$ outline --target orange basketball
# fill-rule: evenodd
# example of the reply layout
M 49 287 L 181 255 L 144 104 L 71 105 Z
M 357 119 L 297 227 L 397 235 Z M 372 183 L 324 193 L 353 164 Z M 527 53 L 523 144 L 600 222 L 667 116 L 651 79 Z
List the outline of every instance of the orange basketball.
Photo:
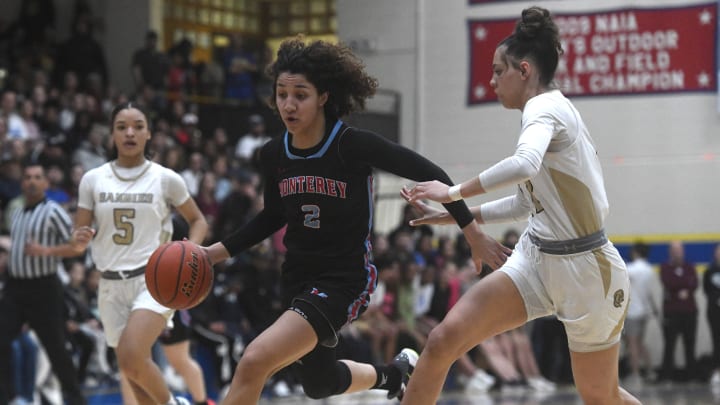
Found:
M 162 245 L 155 250 L 148 261 L 145 274 L 147 288 L 154 299 L 164 306 L 175 309 L 186 309 L 196 306 L 208 295 L 213 283 L 213 271 L 212 266 L 204 250 L 190 241 L 172 241 Z

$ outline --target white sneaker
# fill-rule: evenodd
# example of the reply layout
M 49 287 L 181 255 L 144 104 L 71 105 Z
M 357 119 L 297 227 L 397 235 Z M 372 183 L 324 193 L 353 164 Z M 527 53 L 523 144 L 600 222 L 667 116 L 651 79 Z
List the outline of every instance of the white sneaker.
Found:
M 478 370 L 467 382 L 465 386 L 465 394 L 475 394 L 486 393 L 493 386 L 495 382 L 495 378 L 488 374 L 482 370 Z

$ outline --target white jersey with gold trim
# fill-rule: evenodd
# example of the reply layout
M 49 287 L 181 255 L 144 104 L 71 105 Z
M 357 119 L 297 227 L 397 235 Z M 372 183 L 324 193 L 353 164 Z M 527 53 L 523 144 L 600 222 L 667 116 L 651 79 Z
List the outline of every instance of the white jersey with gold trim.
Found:
M 523 112 L 522 127 L 523 132 L 533 125 L 540 125 L 546 128 L 552 128 L 552 136 L 538 173 L 535 177 L 525 182 L 521 187 L 522 194 L 533 203 L 532 216 L 529 220 L 528 231 L 541 239 L 554 240 L 567 240 L 574 239 L 597 232 L 602 228 L 609 209 L 602 172 L 595 145 L 579 113 L 569 100 L 558 89 L 536 96 L 528 101 Z
M 506 186 L 517 185 L 517 195 L 483 204 L 481 210 L 482 219 L 487 223 L 524 220 L 530 212 L 528 231 L 540 239 L 553 240 L 569 240 L 592 234 L 601 229 L 608 211 L 608 205 L 601 168 L 594 143 L 579 113 L 568 99 L 557 89 L 532 97 L 523 108 L 521 133 L 514 155 L 504 159 L 481 173 L 479 177 L 481 185 L 488 191 Z
M 158 164 L 149 161 L 141 166 L 133 168 L 121 168 L 110 162 L 89 171 L 83 176 L 79 188 L 79 207 L 93 212 L 97 232 L 91 244 L 92 259 L 100 271 L 110 270 L 115 271 L 136 269 L 145 265 L 150 256 L 159 245 L 170 240 L 172 233 L 171 206 L 180 206 L 190 197 L 187 187 L 179 174 Z

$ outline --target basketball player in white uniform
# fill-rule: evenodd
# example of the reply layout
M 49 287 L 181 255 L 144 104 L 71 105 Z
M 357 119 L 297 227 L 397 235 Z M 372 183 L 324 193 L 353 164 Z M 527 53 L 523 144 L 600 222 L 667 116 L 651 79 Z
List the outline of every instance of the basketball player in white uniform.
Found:
M 504 264 L 495 257 L 484 258 L 492 268 L 501 268 L 474 285 L 461 299 L 437 328 L 432 332 L 411 379 L 403 403 L 415 405 L 434 404 L 450 365 L 458 356 L 485 339 L 539 317 L 554 314 L 564 323 L 567 332 L 575 382 L 585 404 L 639 404 L 638 400 L 618 385 L 618 342 L 627 310 L 629 281 L 625 265 L 616 249 L 607 239 L 603 226 L 608 208 L 602 173 L 594 144 L 577 110 L 561 92 L 552 88 L 551 84 L 562 49 L 557 28 L 546 9 L 533 7 L 523 11 L 514 33 L 500 43 L 495 51 L 491 84 L 504 107 L 522 110 L 521 134 L 514 154 L 482 172 L 479 176 L 452 187 L 438 182 L 420 183 L 411 190 L 403 190 L 403 196 L 425 213 L 424 218 L 410 223 L 449 223 L 447 214 L 419 202 L 425 198 L 444 203 L 506 186 L 517 185 L 517 194 L 471 209 L 480 223 L 526 220 L 530 213 L 529 224 L 512 254 Z
M 129 103 L 118 105 L 112 112 L 112 132 L 117 158 L 85 174 L 80 183 L 76 228 L 73 234 L 74 242 L 83 250 L 90 243 L 92 258 L 102 277 L 99 287 L 99 310 L 109 346 L 115 348 L 123 380 L 124 403 L 155 404 L 167 404 L 184 403 L 184 398 L 174 398 L 163 379 L 163 375 L 151 359 L 151 347 L 172 317 L 173 311 L 155 301 L 147 290 L 144 274 L 146 264 L 153 251 L 161 244 L 170 240 L 172 233 L 171 208 L 175 207 L 190 225 L 189 239 L 196 243 L 202 243 L 207 231 L 207 222 L 190 195 L 182 178 L 173 171 L 146 159 L 145 150 L 151 135 L 146 116 L 141 110 Z

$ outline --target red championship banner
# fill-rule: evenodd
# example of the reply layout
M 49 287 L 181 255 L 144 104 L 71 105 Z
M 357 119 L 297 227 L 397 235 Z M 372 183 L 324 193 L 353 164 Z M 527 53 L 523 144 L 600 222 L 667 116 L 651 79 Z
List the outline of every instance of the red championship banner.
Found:
M 565 53 L 558 66 L 556 82 L 566 95 L 577 96 L 616 95 L 648 93 L 695 92 L 711 92 L 717 90 L 716 51 L 718 2 L 687 7 L 652 9 L 631 8 L 584 14 L 555 14 L 554 18 L 559 27 Z M 468 20 L 470 51 L 470 77 L 468 93 L 468 104 L 478 104 L 497 100 L 490 85 L 492 57 L 498 43 L 513 32 L 516 19 L 501 20 Z

